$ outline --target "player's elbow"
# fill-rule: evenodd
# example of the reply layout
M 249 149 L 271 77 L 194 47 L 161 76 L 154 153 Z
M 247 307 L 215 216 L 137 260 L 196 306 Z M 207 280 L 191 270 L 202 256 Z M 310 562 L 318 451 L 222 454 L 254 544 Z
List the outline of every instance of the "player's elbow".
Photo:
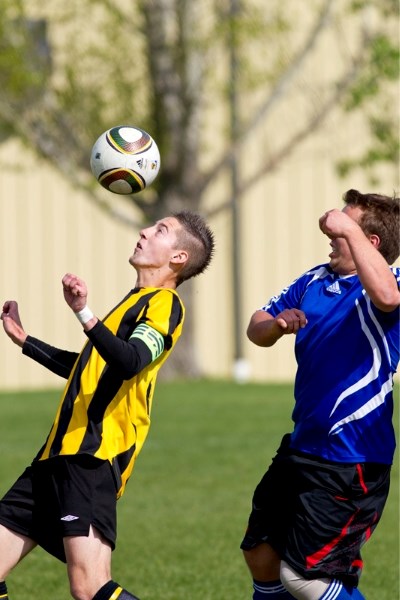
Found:
M 120 380 L 127 381 L 131 379 L 137 375 L 142 369 L 142 365 L 137 361 L 131 361 L 125 360 L 127 361 L 119 361 L 109 365 L 115 372 L 117 376 Z
M 391 291 L 382 289 L 379 294 L 376 298 L 371 298 L 372 302 L 377 308 L 383 312 L 391 312 L 397 309 L 400 305 L 400 290 Z
M 276 339 L 271 339 L 271 337 L 268 333 L 268 329 L 260 322 L 255 324 L 250 323 L 247 329 L 247 336 L 250 341 L 256 345 L 262 347 L 267 347 L 271 346 L 275 343 Z
M 127 381 L 139 374 L 143 367 L 140 363 L 135 363 L 133 364 L 129 364 L 125 365 L 121 368 L 120 369 L 120 375 L 123 380 Z
M 120 373 L 122 380 L 127 381 L 128 381 L 134 377 L 137 373 L 135 371 L 127 370 L 123 370 L 125 371 L 120 371 Z
M 254 316 L 253 316 L 247 328 L 246 333 L 247 336 L 249 340 L 253 343 L 257 345 L 261 345 L 260 342 L 260 323 L 255 320 Z

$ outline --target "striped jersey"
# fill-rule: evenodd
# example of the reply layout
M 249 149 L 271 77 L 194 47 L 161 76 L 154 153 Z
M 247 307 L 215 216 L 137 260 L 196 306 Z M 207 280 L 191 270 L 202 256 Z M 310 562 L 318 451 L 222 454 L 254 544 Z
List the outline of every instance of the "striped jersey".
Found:
M 393 409 L 393 377 L 399 361 L 400 343 L 399 308 L 387 314 L 379 310 L 372 304 L 357 275 L 341 276 L 333 272 L 329 265 L 320 265 L 302 275 L 278 295 L 274 297 L 261 309 L 275 317 L 285 309 L 295 308 L 303 310 L 309 323 L 296 334 L 295 353 L 298 366 L 294 386 L 295 406 L 292 414 L 294 429 L 291 435 L 291 448 L 336 462 L 374 462 L 388 464 L 392 463 L 395 446 L 395 439 L 392 421 Z M 394 276 L 400 283 L 400 269 L 391 267 Z
M 130 340 L 134 331 L 140 330 L 144 323 L 153 329 L 155 344 L 160 339 L 164 341 L 162 353 L 154 360 L 150 359 L 138 373 L 128 378 L 111 360 L 107 361 L 91 339 L 90 330 L 87 334 L 89 339 L 74 363 L 62 396 L 55 420 L 45 444 L 37 456 L 37 460 L 45 460 L 58 455 L 90 454 L 95 457 L 108 460 L 112 464 L 119 487 L 118 496 L 121 496 L 149 430 L 152 401 L 157 374 L 161 366 L 167 358 L 181 333 L 184 315 L 184 308 L 175 290 L 160 288 L 135 288 L 101 321 L 108 331 L 120 341 L 122 353 L 127 346 L 122 343 Z

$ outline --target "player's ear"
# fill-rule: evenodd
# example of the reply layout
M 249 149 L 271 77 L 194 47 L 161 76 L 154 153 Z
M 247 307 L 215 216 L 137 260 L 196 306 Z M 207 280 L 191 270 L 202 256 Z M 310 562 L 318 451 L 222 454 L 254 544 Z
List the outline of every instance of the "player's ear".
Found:
M 372 234 L 368 236 L 371 243 L 374 247 L 378 249 L 380 245 L 381 241 L 379 236 L 376 234 Z
M 184 250 L 179 250 L 175 252 L 171 258 L 171 262 L 175 264 L 181 264 L 185 263 L 188 259 L 188 252 Z

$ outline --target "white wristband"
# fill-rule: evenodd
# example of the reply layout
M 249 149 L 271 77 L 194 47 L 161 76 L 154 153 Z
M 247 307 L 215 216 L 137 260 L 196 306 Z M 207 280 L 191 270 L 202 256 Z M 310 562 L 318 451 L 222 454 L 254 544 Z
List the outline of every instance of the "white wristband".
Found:
M 83 325 L 90 321 L 94 316 L 94 315 L 88 306 L 86 306 L 78 312 L 74 313 L 77 318 L 82 325 Z

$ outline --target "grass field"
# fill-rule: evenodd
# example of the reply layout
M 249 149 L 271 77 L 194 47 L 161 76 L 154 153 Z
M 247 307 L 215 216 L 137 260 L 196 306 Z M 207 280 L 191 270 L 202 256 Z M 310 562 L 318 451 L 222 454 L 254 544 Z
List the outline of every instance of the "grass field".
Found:
M 266 468 L 284 432 L 290 428 L 290 414 L 292 403 L 292 385 L 233 384 L 229 382 L 159 383 L 155 398 L 152 428 L 125 494 L 119 502 L 118 546 L 113 556 L 113 578 L 144 600 L 251 600 L 251 581 L 239 549 L 250 507 L 252 491 Z M 48 434 L 60 393 L 47 391 L 40 393 L 1 393 L 0 398 L 2 419 L 0 425 L 0 495 L 4 492 L 35 454 Z M 391 492 L 384 517 L 364 551 L 365 569 L 360 588 L 368 600 L 395 600 L 399 597 L 399 471 L 396 457 Z M 11 600 L 70 600 L 65 566 L 36 548 L 7 579 Z

